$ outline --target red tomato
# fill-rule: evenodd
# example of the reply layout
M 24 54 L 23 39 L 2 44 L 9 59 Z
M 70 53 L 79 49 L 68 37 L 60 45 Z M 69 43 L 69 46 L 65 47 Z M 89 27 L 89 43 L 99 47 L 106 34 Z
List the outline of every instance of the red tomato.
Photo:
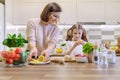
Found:
M 75 57 L 81 57 L 81 54 L 76 54 Z
M 21 54 L 22 52 L 21 48 L 16 48 L 15 51 L 16 54 Z
M 1 53 L 4 58 L 8 58 L 9 56 L 8 52 L 6 51 L 2 51 L 2 53 Z
M 84 54 L 76 54 L 75 57 L 86 57 L 86 55 Z
M 15 54 L 14 61 L 19 61 L 21 57 L 20 54 Z
M 10 51 L 9 54 L 9 58 L 13 59 L 14 58 L 16 53 L 14 51 Z
M 81 57 L 87 57 L 87 55 L 83 54 L 81 54 Z
M 8 58 L 7 60 L 6 58 L 6 63 L 9 64 L 13 64 L 13 59 Z

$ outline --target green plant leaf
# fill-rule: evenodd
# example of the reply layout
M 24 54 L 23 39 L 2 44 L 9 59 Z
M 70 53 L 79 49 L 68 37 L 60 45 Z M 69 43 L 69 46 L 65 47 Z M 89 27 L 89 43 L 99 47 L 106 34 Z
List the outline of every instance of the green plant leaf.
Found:
M 89 54 L 89 53 L 93 52 L 93 47 L 92 43 L 88 42 L 83 46 L 83 51 L 85 54 Z
M 28 39 L 27 41 L 21 34 L 18 34 L 18 36 L 15 34 L 11 35 L 13 34 L 8 34 L 6 39 L 3 40 L 3 45 L 10 47 L 23 47 L 24 45 L 24 44 L 28 43 Z

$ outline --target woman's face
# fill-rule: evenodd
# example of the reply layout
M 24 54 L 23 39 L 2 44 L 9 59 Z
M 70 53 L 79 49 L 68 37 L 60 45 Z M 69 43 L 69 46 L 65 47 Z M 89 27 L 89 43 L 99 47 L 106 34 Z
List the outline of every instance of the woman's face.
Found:
M 73 29 L 73 40 L 76 41 L 80 40 L 82 36 L 83 30 L 77 29 Z
M 59 22 L 60 16 L 60 12 L 51 12 L 49 17 L 49 21 L 47 21 L 53 24 L 58 24 Z

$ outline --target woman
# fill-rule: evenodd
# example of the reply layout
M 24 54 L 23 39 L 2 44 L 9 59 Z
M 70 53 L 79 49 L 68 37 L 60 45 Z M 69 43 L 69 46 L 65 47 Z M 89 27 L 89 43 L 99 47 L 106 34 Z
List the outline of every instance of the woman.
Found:
M 85 29 L 80 25 L 79 24 L 75 24 L 68 30 L 67 37 L 67 50 L 66 54 L 68 55 L 75 56 L 77 54 L 81 54 L 82 52 L 82 45 L 84 45 L 87 41 L 88 43 L 88 39 L 87 38 Z M 69 33 L 69 34 L 68 35 L 68 33 Z M 72 35 L 69 35 L 70 34 Z
M 57 24 L 60 18 L 60 12 L 62 11 L 60 6 L 57 3 L 53 2 L 48 4 L 47 4 L 45 8 L 43 10 L 40 16 L 40 20 L 39 18 L 37 19 L 33 19 L 29 20 L 27 24 L 26 33 L 28 41 L 28 45 L 30 50 L 30 54 L 28 58 L 28 59 L 32 59 L 32 56 L 36 56 L 34 57 L 37 58 L 37 56 L 41 55 L 45 55 L 45 57 L 48 57 L 52 51 L 55 47 L 57 42 L 58 42 L 58 38 L 60 30 L 59 29 L 57 26 Z

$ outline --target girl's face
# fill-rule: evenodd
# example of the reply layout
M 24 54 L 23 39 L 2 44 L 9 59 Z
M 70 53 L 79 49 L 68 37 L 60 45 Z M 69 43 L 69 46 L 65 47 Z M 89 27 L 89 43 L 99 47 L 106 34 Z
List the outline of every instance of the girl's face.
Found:
M 82 36 L 83 30 L 77 29 L 73 29 L 73 40 L 76 41 L 80 40 Z
M 49 22 L 53 24 L 58 24 L 59 22 L 60 16 L 60 12 L 51 12 L 49 18 Z

